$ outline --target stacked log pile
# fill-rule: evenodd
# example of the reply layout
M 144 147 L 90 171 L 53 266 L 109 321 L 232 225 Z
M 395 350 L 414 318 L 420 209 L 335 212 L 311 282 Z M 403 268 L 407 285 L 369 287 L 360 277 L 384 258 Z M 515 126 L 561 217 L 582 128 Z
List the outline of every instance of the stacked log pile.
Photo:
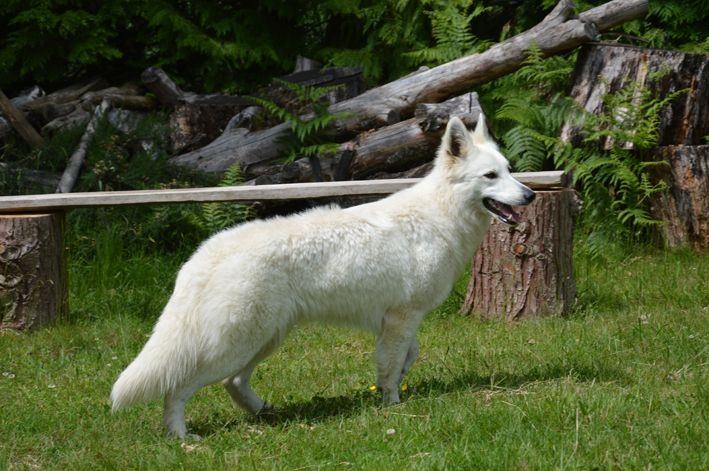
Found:
M 218 175 L 237 162 L 251 184 L 379 178 L 424 174 L 433 154 L 441 131 L 451 114 L 467 115 L 472 125 L 479 108 L 475 95 L 469 92 L 476 86 L 520 68 L 526 59 L 530 48 L 534 47 L 547 56 L 571 50 L 596 38 L 598 34 L 632 19 L 642 17 L 647 11 L 647 0 L 615 0 L 576 15 L 570 0 L 561 0 L 538 25 L 482 52 L 461 58 L 434 68 L 422 70 L 379 87 L 363 91 L 360 71 L 356 69 L 320 69 L 311 61 L 300 59 L 295 71 L 282 79 L 305 85 L 342 85 L 331 97 L 330 113 L 345 115 L 329 131 L 327 139 L 340 144 L 339 150 L 333 154 L 300 159 L 288 164 L 274 164 L 282 155 L 281 141 L 289 134 L 289 125 L 281 124 L 259 129 L 255 127 L 256 117 L 264 114 L 248 98 L 223 95 L 203 95 L 183 91 L 161 69 L 149 68 L 143 73 L 140 82 L 114 87 L 99 79 L 61 90 L 45 96 L 16 97 L 17 108 L 25 115 L 29 123 L 46 135 L 68 126 L 86 126 L 102 102 L 109 108 L 120 108 L 141 112 L 161 107 L 169 110 L 173 158 L 171 163 Z M 0 123 L 0 137 L 11 125 Z
M 341 144 L 339 151 L 333 155 L 305 158 L 279 169 L 267 168 L 280 154 L 279 142 L 288 136 L 290 128 L 287 124 L 256 130 L 247 127 L 229 126 L 221 136 L 208 145 L 174 157 L 171 162 L 209 173 L 221 174 L 238 161 L 248 179 L 258 182 L 280 183 L 337 179 L 386 177 L 413 170 L 434 157 L 425 141 L 420 146 L 415 143 L 437 138 L 436 133 L 425 136 L 428 124 L 420 118 L 427 112 L 420 106 L 440 104 L 450 100 L 468 100 L 470 114 L 477 105 L 469 92 L 474 87 L 521 68 L 531 47 L 536 47 L 546 56 L 570 50 L 595 39 L 599 33 L 630 20 L 641 17 L 647 12 L 647 0 L 615 0 L 575 16 L 571 1 L 561 0 L 542 22 L 529 30 L 493 46 L 484 52 L 467 56 L 431 69 L 426 69 L 329 106 L 331 113 L 347 113 L 348 118 L 340 119 L 331 130 L 330 139 Z M 371 157 L 379 152 L 393 150 L 396 157 L 391 159 Z M 406 143 L 394 144 L 399 139 L 412 139 L 413 145 L 406 147 Z M 383 168 L 372 168 L 373 161 L 386 164 Z M 439 116 L 440 125 L 445 126 L 447 116 Z M 460 110 L 457 105 L 451 103 L 451 110 Z

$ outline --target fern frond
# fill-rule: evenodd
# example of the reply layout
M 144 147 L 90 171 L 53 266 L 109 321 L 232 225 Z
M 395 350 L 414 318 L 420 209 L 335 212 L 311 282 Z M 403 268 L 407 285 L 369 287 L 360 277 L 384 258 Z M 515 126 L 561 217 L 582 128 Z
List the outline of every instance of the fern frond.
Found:
M 210 233 L 215 233 L 224 229 L 253 218 L 255 215 L 251 206 L 242 204 L 226 202 L 213 202 L 200 205 L 201 211 L 198 217 L 198 224 L 205 228 Z M 227 170 L 218 185 L 220 187 L 241 185 L 244 181 L 240 165 L 238 162 L 231 166 Z
M 335 121 L 349 117 L 350 113 L 345 112 L 331 113 L 328 108 L 329 104 L 325 98 L 328 93 L 340 87 L 339 85 L 326 87 L 320 87 L 306 86 L 276 79 L 275 81 L 294 94 L 296 101 L 295 105 L 298 110 L 309 109 L 310 113 L 303 116 L 283 106 L 266 99 L 258 97 L 250 97 L 270 114 L 277 119 L 290 124 L 290 133 L 280 138 L 279 143 L 284 150 L 283 157 L 279 160 L 284 163 L 291 162 L 300 157 L 327 154 L 337 149 L 340 145 L 320 142 L 324 131 Z

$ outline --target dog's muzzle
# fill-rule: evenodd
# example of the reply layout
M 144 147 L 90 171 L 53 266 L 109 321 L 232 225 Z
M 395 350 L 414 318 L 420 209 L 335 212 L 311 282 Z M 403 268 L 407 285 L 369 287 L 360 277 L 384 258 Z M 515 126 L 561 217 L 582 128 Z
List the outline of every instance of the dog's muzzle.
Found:
M 520 223 L 521 219 L 519 213 L 516 212 L 512 206 L 490 198 L 483 198 L 483 204 L 488 211 L 501 222 L 508 225 L 516 225 Z M 525 201 L 519 205 L 528 205 L 535 199 L 536 195 L 532 190 L 526 189 L 523 197 Z

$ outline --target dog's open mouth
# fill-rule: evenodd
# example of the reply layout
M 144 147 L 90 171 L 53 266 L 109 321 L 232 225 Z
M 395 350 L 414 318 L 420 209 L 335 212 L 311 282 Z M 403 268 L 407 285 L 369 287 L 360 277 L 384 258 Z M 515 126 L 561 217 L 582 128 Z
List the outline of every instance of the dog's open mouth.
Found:
M 490 198 L 484 198 L 483 203 L 486 209 L 502 223 L 510 225 L 517 225 L 520 221 L 520 216 L 511 206 Z

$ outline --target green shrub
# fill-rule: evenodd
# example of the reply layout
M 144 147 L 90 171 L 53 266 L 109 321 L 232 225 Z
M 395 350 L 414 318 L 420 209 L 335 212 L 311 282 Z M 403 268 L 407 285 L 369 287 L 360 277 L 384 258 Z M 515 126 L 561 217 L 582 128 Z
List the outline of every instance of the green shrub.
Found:
M 650 215 L 650 201 L 654 195 L 666 189 L 664 184 L 655 180 L 653 168 L 665 163 L 645 160 L 643 153 L 657 144 L 660 112 L 684 90 L 657 99 L 649 88 L 632 81 L 626 86 L 603 97 L 603 111 L 598 115 L 587 113 L 571 99 L 559 94 L 548 97 L 541 95 L 520 95 L 511 97 L 499 107 L 496 117 L 507 126 L 501 137 L 507 155 L 519 171 L 535 171 L 560 167 L 570 173 L 583 201 L 582 226 L 588 232 L 590 252 L 597 254 L 614 243 L 632 240 L 649 240 L 653 238 L 655 226 L 661 223 Z M 578 128 L 576 132 L 583 137 L 578 145 L 562 140 L 560 134 L 563 124 Z M 514 76 L 506 81 L 514 82 Z

